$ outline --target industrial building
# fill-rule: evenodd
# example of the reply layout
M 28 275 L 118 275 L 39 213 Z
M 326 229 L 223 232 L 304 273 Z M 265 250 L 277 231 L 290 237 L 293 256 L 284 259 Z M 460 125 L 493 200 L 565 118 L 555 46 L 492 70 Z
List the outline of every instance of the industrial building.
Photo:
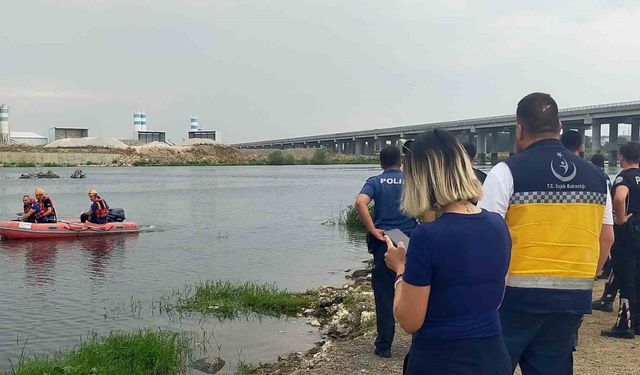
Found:
M 199 130 L 197 131 L 192 131 L 188 132 L 188 138 L 191 139 L 195 138 L 198 139 L 210 139 L 216 141 L 216 131 L 214 130 Z
M 166 143 L 166 133 L 162 131 L 137 131 L 137 138 L 138 142 L 148 144 L 146 143 L 157 142 L 161 142 Z
M 143 132 L 147 131 L 147 117 L 146 113 L 138 111 L 139 112 L 134 113 L 133 115 L 133 119 L 134 131 L 139 132 Z
M 89 130 L 86 128 L 59 127 L 58 127 L 53 127 L 49 129 L 48 139 L 50 143 L 51 142 L 61 139 L 74 138 L 85 138 L 89 137 Z
M 11 144 L 16 145 L 42 146 L 47 145 L 48 141 L 47 137 L 31 132 L 10 132 L 10 140 Z
M 10 137 L 9 114 L 9 107 L 3 104 L 0 107 L 0 145 L 10 145 Z
M 199 125 L 197 117 L 193 115 L 190 122 L 190 130 L 188 133 L 188 139 L 208 139 L 216 141 L 216 130 L 206 130 L 200 125 Z

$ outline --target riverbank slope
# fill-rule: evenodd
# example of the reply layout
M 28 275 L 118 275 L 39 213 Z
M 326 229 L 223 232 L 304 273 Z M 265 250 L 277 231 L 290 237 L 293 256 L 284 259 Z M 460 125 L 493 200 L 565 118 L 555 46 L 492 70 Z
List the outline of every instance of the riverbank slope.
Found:
M 227 165 L 292 165 L 299 164 L 303 165 L 314 164 L 359 164 L 374 163 L 378 160 L 371 156 L 361 156 L 340 154 L 318 149 L 262 150 L 240 150 L 227 145 L 215 144 L 196 144 L 185 146 L 172 146 L 156 142 L 155 143 L 122 149 L 103 147 L 80 147 L 66 148 L 62 147 L 52 148 L 28 146 L 10 146 L 0 147 L 0 166 L 13 167 L 58 167 L 88 165 L 113 166 L 204 166 Z
M 265 365 L 256 369 L 251 373 L 260 375 L 273 374 L 309 375 L 402 374 L 403 359 L 410 347 L 411 337 L 404 333 L 398 325 L 391 359 L 383 359 L 373 355 L 373 342 L 375 338 L 375 326 L 371 325 L 358 335 L 335 339 L 307 353 L 293 354 L 275 364 Z M 616 320 L 616 312 L 609 313 L 594 311 L 593 315 L 586 316 L 580 330 L 578 350 L 574 355 L 574 373 L 582 375 L 625 375 L 638 373 L 640 368 L 640 337 L 633 340 L 613 339 L 600 336 L 600 331 L 609 328 Z M 366 283 L 361 283 L 360 294 L 372 303 L 372 295 Z M 601 296 L 604 282 L 599 280 L 593 294 L 596 299 Z

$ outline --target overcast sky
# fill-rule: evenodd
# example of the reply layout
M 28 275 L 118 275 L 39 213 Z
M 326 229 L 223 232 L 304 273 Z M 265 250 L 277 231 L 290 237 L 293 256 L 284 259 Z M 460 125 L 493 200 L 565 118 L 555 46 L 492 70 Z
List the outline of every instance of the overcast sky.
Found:
M 89 127 L 92 135 L 125 138 L 131 136 L 133 111 L 146 111 L 150 130 L 165 130 L 174 142 L 185 138 L 191 114 L 196 114 L 205 128 L 217 129 L 227 143 L 393 126 L 513 113 L 518 99 L 532 91 L 551 92 L 562 108 L 640 99 L 640 1 L 512 1 L 272 0 L 239 1 L 225 0 L 142 1 L 126 0 L 24 0 L 4 1 L 0 7 L 0 102 L 9 105 L 12 130 L 45 133 L 52 126 Z

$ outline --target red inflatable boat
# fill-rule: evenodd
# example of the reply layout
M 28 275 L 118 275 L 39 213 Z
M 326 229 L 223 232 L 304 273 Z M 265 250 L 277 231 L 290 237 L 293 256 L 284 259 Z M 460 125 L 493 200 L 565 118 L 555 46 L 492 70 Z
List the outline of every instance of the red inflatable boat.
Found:
M 30 239 L 53 238 L 69 238 L 89 236 L 110 235 L 137 233 L 141 230 L 137 223 L 128 221 L 120 222 L 112 222 L 105 224 L 99 224 L 85 223 L 66 221 L 59 221 L 56 223 L 31 223 L 16 221 L 2 221 L 0 224 L 0 236 L 4 239 Z

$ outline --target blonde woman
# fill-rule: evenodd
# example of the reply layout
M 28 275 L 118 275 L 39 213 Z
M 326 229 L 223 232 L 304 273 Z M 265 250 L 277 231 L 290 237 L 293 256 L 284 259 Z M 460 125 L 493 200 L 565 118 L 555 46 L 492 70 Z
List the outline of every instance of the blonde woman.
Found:
M 429 211 L 436 211 L 441 214 L 435 221 L 419 225 L 412 233 L 410 244 L 405 257 L 405 245 L 401 242 L 396 246 L 386 237 L 388 248 L 386 259 L 387 266 L 396 273 L 396 291 L 394 303 L 394 313 L 401 327 L 414 336 L 406 368 L 406 374 L 438 374 L 508 375 L 512 373 L 509 356 L 502 340 L 498 309 L 503 297 L 509 262 L 511 242 L 507 226 L 501 216 L 477 208 L 474 204 L 481 197 L 482 186 L 475 176 L 470 162 L 463 147 L 449 132 L 434 129 L 417 137 L 406 156 L 405 177 L 402 205 L 403 210 L 414 217 Z

